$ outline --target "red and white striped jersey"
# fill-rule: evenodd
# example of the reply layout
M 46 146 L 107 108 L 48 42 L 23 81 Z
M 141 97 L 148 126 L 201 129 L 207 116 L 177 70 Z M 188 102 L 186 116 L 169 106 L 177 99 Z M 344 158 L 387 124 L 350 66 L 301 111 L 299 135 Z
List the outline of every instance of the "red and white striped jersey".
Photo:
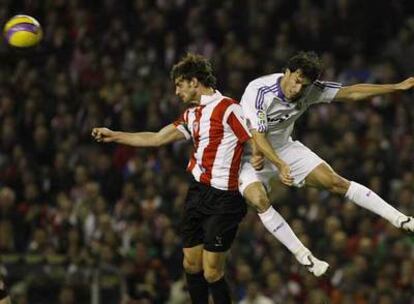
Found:
M 224 96 L 219 92 L 215 90 L 215 94 L 208 96 L 204 94 L 201 98 L 200 105 L 187 109 L 178 120 L 174 122 L 174 126 L 185 135 L 187 139 L 193 138 L 194 150 L 187 168 L 198 182 L 208 185 L 218 189 L 236 191 L 238 190 L 238 181 L 241 158 L 243 151 L 243 143 L 250 139 L 251 135 L 248 129 L 243 116 L 241 106 L 234 100 Z

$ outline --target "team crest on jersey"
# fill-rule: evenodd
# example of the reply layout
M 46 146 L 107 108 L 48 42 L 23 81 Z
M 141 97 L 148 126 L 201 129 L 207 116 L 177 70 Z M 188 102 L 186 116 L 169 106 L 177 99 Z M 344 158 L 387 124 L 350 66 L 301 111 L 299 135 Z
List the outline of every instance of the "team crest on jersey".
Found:
M 257 113 L 258 122 L 259 124 L 261 123 L 265 123 L 266 121 L 266 115 L 265 111 L 261 110 L 258 110 Z

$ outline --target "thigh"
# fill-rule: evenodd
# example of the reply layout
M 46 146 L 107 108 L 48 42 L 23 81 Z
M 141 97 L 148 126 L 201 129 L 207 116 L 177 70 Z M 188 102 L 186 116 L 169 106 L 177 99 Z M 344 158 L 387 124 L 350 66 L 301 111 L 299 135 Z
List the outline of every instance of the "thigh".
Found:
M 321 189 L 326 189 L 334 193 L 341 194 L 345 194 L 348 188 L 349 188 L 350 182 L 346 179 L 337 174 L 327 163 L 322 163 L 313 170 L 306 178 L 306 186 L 313 187 Z
M 204 234 L 203 228 L 202 224 L 205 216 L 200 210 L 199 205 L 200 205 L 200 201 L 203 195 L 202 191 L 195 182 L 190 185 L 184 205 L 184 211 L 181 219 L 180 226 L 180 235 L 182 239 L 184 249 L 185 248 L 191 248 L 203 244 Z
M 236 236 L 239 224 L 244 217 L 245 213 L 234 214 L 224 214 L 212 215 L 207 218 L 204 223 L 204 232 L 205 236 L 204 241 L 204 249 L 210 252 L 224 252 L 229 250 Z
M 266 160 L 263 169 L 258 171 L 254 169 L 247 158 L 242 162 L 239 178 L 239 191 L 243 194 L 248 186 L 258 182 L 262 183 L 269 192 L 270 190 L 270 186 L 269 182 L 271 178 L 277 174 L 277 170 L 273 167 L 271 163 Z
M 201 272 L 203 269 L 203 245 L 198 245 L 196 246 L 187 248 L 183 248 L 184 260 L 184 267 L 187 272 L 196 273 Z
M 204 268 L 207 273 L 209 270 L 216 270 L 224 272 L 226 259 L 227 251 L 223 252 L 212 252 L 204 249 L 203 254 L 203 260 L 202 258 L 203 266 L 203 270 Z
M 299 141 L 295 141 L 289 143 L 285 146 L 278 152 L 280 156 L 290 167 L 291 171 L 291 175 L 294 179 L 294 186 L 298 187 L 302 187 L 305 183 L 305 179 L 316 167 L 326 162 L 311 150 L 300 142 Z

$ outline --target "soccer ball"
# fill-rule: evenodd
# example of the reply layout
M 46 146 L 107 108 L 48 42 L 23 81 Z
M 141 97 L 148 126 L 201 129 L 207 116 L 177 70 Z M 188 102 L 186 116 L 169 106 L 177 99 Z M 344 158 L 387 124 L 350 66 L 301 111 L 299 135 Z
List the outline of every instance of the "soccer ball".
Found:
M 32 47 L 38 44 L 42 38 L 42 30 L 39 22 L 34 18 L 30 16 L 26 15 L 16 15 L 9 20 L 5 25 L 3 31 L 6 40 L 8 44 L 14 47 L 21 48 L 25 48 Z

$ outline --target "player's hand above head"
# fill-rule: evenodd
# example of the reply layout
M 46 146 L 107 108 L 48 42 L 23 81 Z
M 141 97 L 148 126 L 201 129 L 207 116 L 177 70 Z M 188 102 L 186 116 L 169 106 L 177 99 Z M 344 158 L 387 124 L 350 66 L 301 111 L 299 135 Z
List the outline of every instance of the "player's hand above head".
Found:
M 98 142 L 105 142 L 105 143 L 114 141 L 114 138 L 115 132 L 107 128 L 94 128 L 91 133 L 92 137 Z
M 290 174 L 290 167 L 285 163 L 278 168 L 279 170 L 279 177 L 282 183 L 286 185 L 291 186 L 293 185 L 293 179 Z
M 252 156 L 251 155 L 250 162 L 251 164 L 255 170 L 260 171 L 262 169 L 263 169 L 265 157 L 261 154 L 256 154 Z
M 408 90 L 414 87 L 414 77 L 410 77 L 401 82 L 396 84 L 396 88 L 399 90 Z

